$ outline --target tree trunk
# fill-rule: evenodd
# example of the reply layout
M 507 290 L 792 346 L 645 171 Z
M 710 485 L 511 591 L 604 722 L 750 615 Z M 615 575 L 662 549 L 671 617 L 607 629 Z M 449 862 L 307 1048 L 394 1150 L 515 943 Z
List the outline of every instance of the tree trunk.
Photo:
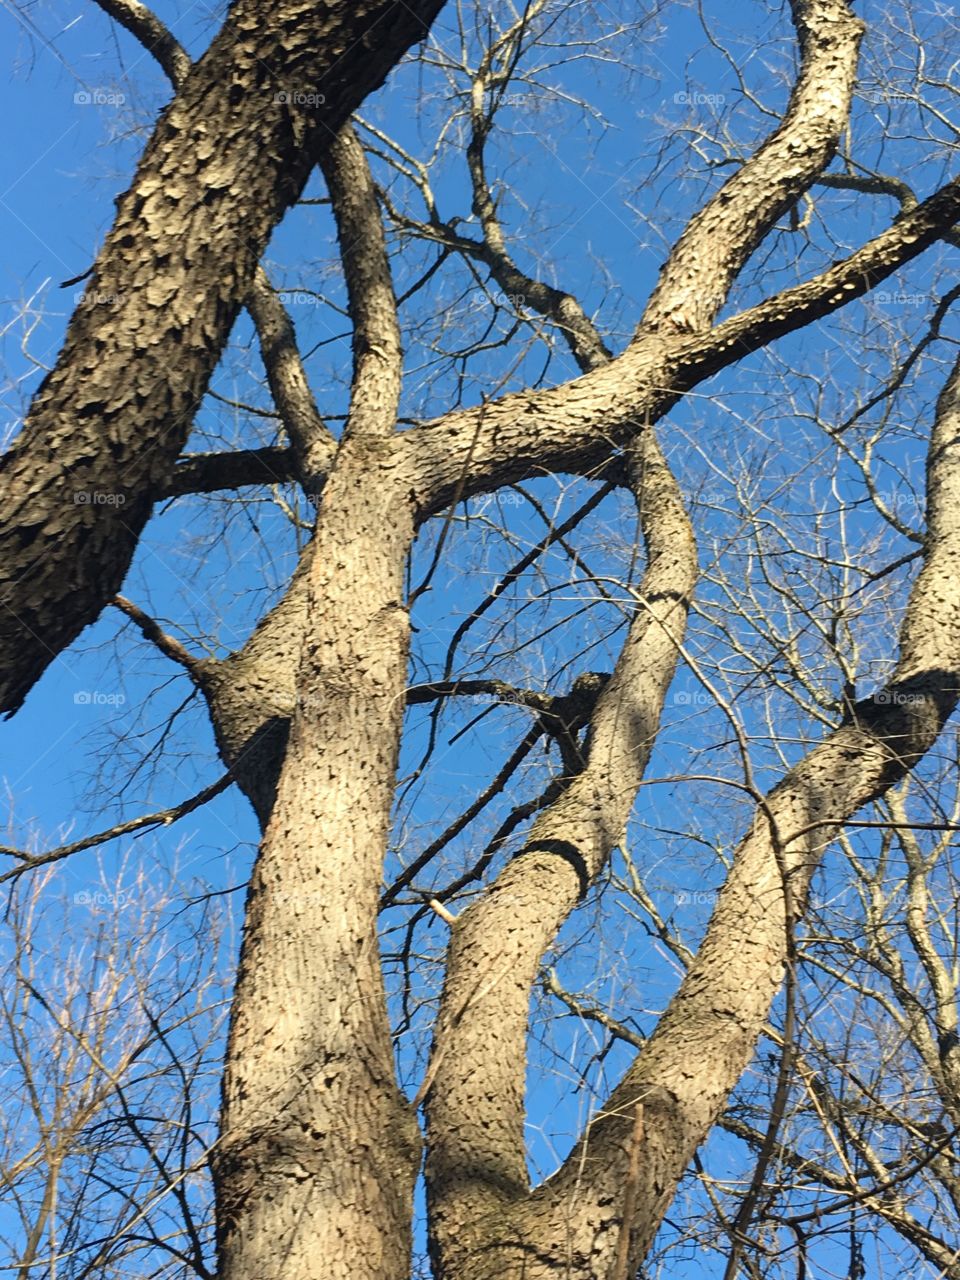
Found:
M 117 216 L 72 319 L 59 360 L 38 391 L 25 426 L 0 466 L 4 511 L 0 549 L 0 711 L 16 711 L 35 681 L 119 590 L 154 502 L 171 472 L 271 233 L 285 212 L 298 198 L 311 169 L 342 125 L 413 43 L 424 37 L 443 0 L 354 0 L 318 5 L 308 0 L 236 0 L 221 31 L 162 114 L 128 191 L 117 200 Z
M 251 884 L 224 1083 L 222 1134 L 213 1161 L 218 1202 L 219 1280 L 400 1280 L 409 1274 L 412 1192 L 421 1153 L 415 1114 L 397 1089 L 376 929 L 406 682 L 408 619 L 402 602 L 403 570 L 413 531 L 413 508 L 390 444 L 349 442 L 344 445 L 327 486 L 312 559 L 310 622 L 300 674 L 300 694 L 276 802 Z

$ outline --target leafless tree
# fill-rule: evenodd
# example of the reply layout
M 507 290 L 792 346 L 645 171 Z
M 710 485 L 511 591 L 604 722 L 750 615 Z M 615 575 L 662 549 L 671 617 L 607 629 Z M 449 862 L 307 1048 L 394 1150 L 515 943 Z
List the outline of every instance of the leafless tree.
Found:
M 170 30 L 136 0 L 99 0 L 100 7 L 155 54 L 173 87 L 89 279 L 97 304 L 81 307 L 2 467 L 3 706 L 15 712 L 44 669 L 107 605 L 204 700 L 226 777 L 182 805 L 37 854 L 8 849 L 12 881 L 104 840 L 181 817 L 230 783 L 249 799 L 263 837 L 250 881 L 225 1063 L 219 1136 L 212 1149 L 219 1280 L 409 1276 L 414 1187 L 423 1161 L 431 1269 L 437 1280 L 625 1280 L 657 1265 L 658 1235 L 685 1176 L 713 1215 L 729 1274 L 805 1268 L 812 1222 L 855 1214 L 849 1275 L 863 1274 L 861 1213 L 948 1276 L 958 1273 L 950 1220 L 930 1221 L 955 1195 L 956 923 L 950 897 L 955 751 L 945 731 L 960 696 L 960 366 L 949 350 L 952 291 L 920 283 L 919 255 L 954 243 L 960 180 L 952 177 L 954 73 L 918 9 L 864 25 L 845 0 L 792 0 L 789 16 L 768 14 L 765 94 L 705 16 L 707 46 L 739 85 L 746 113 L 676 120 L 637 155 L 654 195 L 632 194 L 663 253 L 635 323 L 581 302 L 565 284 L 577 228 L 560 254 L 538 252 L 538 209 L 508 198 L 505 176 L 524 143 L 502 122 L 539 109 L 603 123 L 585 94 L 550 81 L 554 64 L 600 63 L 621 89 L 643 78 L 631 60 L 669 13 L 538 0 L 487 7 L 235 1 L 207 53 L 193 64 Z M 296 537 L 296 563 L 245 639 L 224 649 L 200 628 L 159 622 L 122 582 L 157 501 L 271 488 Z M 353 336 L 350 387 L 318 376 L 261 259 L 280 216 L 300 200 L 318 165 L 336 230 L 344 296 L 303 284 Z M 531 1178 L 527 1073 L 532 998 L 542 1002 L 559 1049 L 568 1020 L 603 1036 L 597 1063 L 572 1055 L 591 1102 L 543 1175 Z M 278 435 L 241 449 L 183 451 L 241 306 L 252 320 L 272 405 L 232 399 L 237 413 L 279 424 Z M 363 101 L 416 42 L 428 141 L 421 151 Z M 629 922 L 672 961 L 643 991 L 629 944 L 617 949 L 623 988 L 590 995 L 582 955 Z M 876 1015 L 885 1073 L 925 1075 L 901 1106 L 844 1046 Z M 745 1186 L 720 1186 L 697 1154 L 719 1125 L 749 1157 Z M 709 920 L 685 922 L 654 896 L 663 861 L 674 867 L 674 907 L 709 906 Z M 839 866 L 864 906 L 849 929 L 830 919 Z M 924 331 L 870 311 L 910 287 Z M 907 172 L 875 167 L 917 109 Z M 832 1028 L 818 1017 L 817 982 L 842 984 Z M 903 860 L 906 899 L 889 916 L 891 851 Z M 671 95 L 675 107 L 723 105 L 723 96 L 693 87 Z M 878 140 L 860 141 L 864 102 L 879 107 Z M 898 89 L 901 56 L 917 55 L 910 91 Z M 908 465 L 925 468 L 925 492 L 908 486 Z M 651 823 L 644 802 L 668 795 Z
M 230 937 L 218 908 L 206 911 L 202 929 L 187 938 L 176 928 L 177 888 L 141 867 L 101 874 L 71 893 L 52 865 L 14 888 L 3 925 L 3 1090 L 0 1177 L 3 1186 L 5 1267 L 20 1280 L 41 1274 L 76 1277 L 140 1274 L 208 1275 L 212 1225 L 204 1171 L 212 1133 L 217 1070 L 228 998 L 221 984 L 230 977 L 217 952 Z

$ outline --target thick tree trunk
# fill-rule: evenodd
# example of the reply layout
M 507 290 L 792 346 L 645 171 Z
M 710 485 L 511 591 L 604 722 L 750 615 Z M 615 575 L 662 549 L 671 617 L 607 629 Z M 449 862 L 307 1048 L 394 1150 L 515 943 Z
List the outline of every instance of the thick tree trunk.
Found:
M 161 116 L 129 190 L 118 200 L 117 216 L 86 288 L 87 300 L 73 315 L 58 363 L 38 392 L 23 430 L 0 465 L 4 513 L 0 548 L 0 710 L 14 711 L 52 660 L 67 647 L 119 589 L 155 499 L 164 487 L 274 226 L 299 195 L 311 169 L 337 131 L 410 46 L 425 35 L 443 0 L 345 0 L 319 5 L 309 0 L 236 0 L 223 28 Z
M 399 1280 L 408 1275 L 413 1186 L 421 1152 L 416 1118 L 396 1086 L 376 928 L 406 681 L 408 621 L 402 602 L 403 568 L 413 532 L 412 505 L 387 443 L 346 443 L 327 486 L 312 559 L 310 628 L 300 674 L 300 694 L 277 798 L 251 885 L 224 1083 L 222 1133 L 213 1160 L 217 1192 L 220 1280 Z

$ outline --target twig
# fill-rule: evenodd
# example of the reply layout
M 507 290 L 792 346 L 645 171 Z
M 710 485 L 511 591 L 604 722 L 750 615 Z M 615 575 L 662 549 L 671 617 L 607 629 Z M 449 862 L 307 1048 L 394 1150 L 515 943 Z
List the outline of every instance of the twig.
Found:
M 229 773 L 193 797 L 172 808 L 136 818 L 105 831 L 51 851 L 34 855 L 8 846 L 0 846 L 0 855 L 12 857 L 19 860 L 19 864 L 0 875 L 0 884 L 37 867 L 61 860 L 75 853 L 151 826 L 168 826 L 200 807 L 227 789 L 233 782 L 233 777 Z

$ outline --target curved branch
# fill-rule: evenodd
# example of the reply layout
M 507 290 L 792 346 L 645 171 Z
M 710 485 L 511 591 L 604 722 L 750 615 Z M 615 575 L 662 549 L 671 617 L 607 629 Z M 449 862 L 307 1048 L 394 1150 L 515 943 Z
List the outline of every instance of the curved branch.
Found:
M 509 252 L 486 175 L 485 145 L 491 129 L 493 112 L 510 80 L 510 74 L 520 52 L 522 37 L 531 16 L 529 4 L 523 14 L 486 54 L 475 76 L 471 91 L 470 110 L 471 134 L 466 153 L 473 194 L 473 211 L 480 221 L 483 238 L 482 244 L 453 233 L 456 248 L 478 258 L 490 267 L 494 279 L 508 295 L 522 299 L 520 305 L 528 305 L 555 323 L 563 334 L 582 372 L 604 365 L 612 356 L 575 297 L 534 278 L 518 269 Z M 494 54 L 507 50 L 508 67 L 498 74 L 493 71 Z M 494 94 L 491 106 L 485 109 L 485 100 L 492 89 Z
M 192 64 L 188 54 L 161 20 L 145 5 L 138 0 L 94 0 L 98 7 L 122 26 L 139 41 L 144 48 L 154 56 L 174 87 L 178 88 L 189 74 Z
M 669 256 L 641 320 L 640 331 L 700 332 L 712 323 L 741 269 L 777 221 L 809 187 L 831 160 L 849 115 L 856 74 L 857 55 L 864 28 L 846 0 L 790 0 L 801 51 L 800 69 L 782 123 L 689 223 Z
M 626 350 L 608 364 L 559 387 L 514 393 L 467 410 L 460 410 L 405 433 L 400 441 L 419 477 L 420 520 L 445 510 L 456 493 L 465 498 L 497 486 L 556 471 L 592 476 L 616 450 L 623 448 L 646 423 L 655 424 L 687 391 L 750 353 L 833 312 L 865 294 L 948 233 L 960 216 L 960 179 L 954 179 L 841 262 L 808 281 L 785 290 L 703 333 L 666 335 L 641 329 Z M 469 455 L 469 476 L 462 476 Z
M 536 821 L 521 853 L 509 863 L 483 898 L 462 914 L 452 931 L 445 986 L 435 1035 L 427 1107 L 430 1140 L 427 1169 L 434 1247 L 443 1252 L 445 1273 L 473 1277 L 478 1264 L 490 1267 L 489 1238 L 476 1236 L 477 1223 L 528 1196 L 524 1135 L 524 1053 L 530 992 L 543 951 L 621 837 L 657 731 L 663 698 L 675 669 L 688 604 L 697 576 L 696 548 L 680 493 L 651 432 L 644 431 L 631 452 L 629 466 L 648 558 L 625 648 L 592 716 L 588 757 L 584 769 Z
M 174 637 L 163 631 L 155 619 L 148 615 L 131 601 L 122 595 L 116 595 L 111 603 L 131 619 L 138 627 L 145 639 L 151 642 L 167 657 L 187 670 L 195 684 L 199 684 L 197 671 L 200 660 L 195 657 Z
M 338 444 L 321 417 L 308 381 L 296 339 L 293 321 L 263 267 L 258 265 L 244 304 L 255 326 L 273 400 L 291 444 L 298 474 L 308 493 L 318 494 Z
M 635 1227 L 632 1257 L 642 1258 L 662 1220 L 682 1170 L 716 1119 L 750 1056 L 782 977 L 787 948 L 786 880 L 795 903 L 802 904 L 821 855 L 847 818 L 905 776 L 934 744 L 960 695 L 960 361 L 940 397 L 928 453 L 929 532 L 922 569 L 914 585 L 901 627 L 899 661 L 891 684 L 880 694 L 855 704 L 852 717 L 807 755 L 759 805 L 752 827 L 740 845 L 702 945 L 671 1004 L 641 1052 L 559 1172 L 536 1195 L 524 1229 L 542 1232 L 559 1247 L 566 1238 L 559 1218 L 574 1189 L 582 1205 L 584 1161 L 589 1159 L 591 1194 L 601 1206 L 622 1181 L 631 1110 L 638 1100 L 645 1105 L 644 1216 Z M 697 1070 L 690 1069 L 690 1044 L 697 1044 Z M 575 1248 L 586 1251 L 594 1245 L 582 1239 Z M 824 823 L 814 836 L 811 823 Z

